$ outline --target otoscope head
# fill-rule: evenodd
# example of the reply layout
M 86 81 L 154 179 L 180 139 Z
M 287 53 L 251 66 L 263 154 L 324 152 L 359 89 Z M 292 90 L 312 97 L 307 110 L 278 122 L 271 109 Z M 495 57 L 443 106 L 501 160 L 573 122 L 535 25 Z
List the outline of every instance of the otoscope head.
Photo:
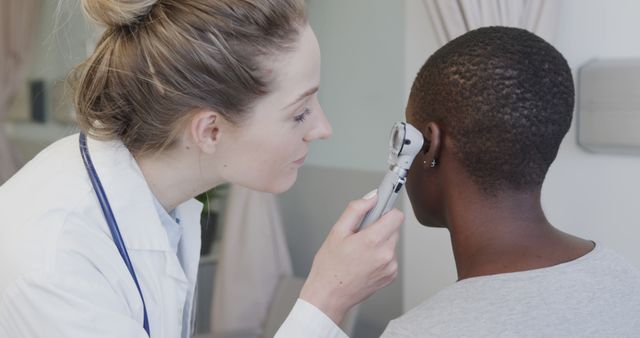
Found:
M 391 130 L 389 164 L 396 165 L 406 170 L 408 170 L 413 160 L 417 154 L 422 148 L 424 140 L 422 134 L 414 127 L 408 123 L 404 122 L 397 122 Z

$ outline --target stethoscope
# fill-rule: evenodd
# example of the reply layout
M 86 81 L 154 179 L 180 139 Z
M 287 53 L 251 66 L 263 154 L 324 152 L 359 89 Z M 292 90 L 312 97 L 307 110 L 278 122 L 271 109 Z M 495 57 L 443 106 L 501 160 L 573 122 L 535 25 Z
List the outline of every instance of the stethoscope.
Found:
M 120 233 L 119 228 L 112 211 L 110 205 L 99 178 L 94 167 L 87 147 L 86 136 L 83 132 L 79 134 L 79 145 L 84 164 L 92 185 L 97 197 L 112 236 L 114 242 L 124 262 L 134 281 L 141 298 L 144 312 L 143 327 L 150 338 L 150 331 L 145 301 L 133 267 L 129 258 L 128 252 Z

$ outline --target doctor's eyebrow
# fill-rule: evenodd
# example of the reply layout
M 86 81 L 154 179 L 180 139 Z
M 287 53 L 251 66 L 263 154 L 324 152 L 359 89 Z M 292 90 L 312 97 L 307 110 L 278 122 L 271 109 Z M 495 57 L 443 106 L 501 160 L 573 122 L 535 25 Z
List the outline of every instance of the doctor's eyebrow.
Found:
M 288 108 L 294 105 L 302 100 L 307 97 L 314 94 L 319 91 L 319 86 L 316 86 L 308 90 L 303 93 L 294 101 L 290 103 L 283 108 L 284 109 Z

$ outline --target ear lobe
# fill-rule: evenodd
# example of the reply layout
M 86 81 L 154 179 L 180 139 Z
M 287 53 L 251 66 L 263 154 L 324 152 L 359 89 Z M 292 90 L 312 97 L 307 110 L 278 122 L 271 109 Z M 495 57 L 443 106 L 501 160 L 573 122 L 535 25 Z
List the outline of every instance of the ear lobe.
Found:
M 191 136 L 195 144 L 205 153 L 214 153 L 216 145 L 220 137 L 220 117 L 217 113 L 210 111 L 202 111 L 195 114 L 191 121 L 190 132 L 191 132 Z

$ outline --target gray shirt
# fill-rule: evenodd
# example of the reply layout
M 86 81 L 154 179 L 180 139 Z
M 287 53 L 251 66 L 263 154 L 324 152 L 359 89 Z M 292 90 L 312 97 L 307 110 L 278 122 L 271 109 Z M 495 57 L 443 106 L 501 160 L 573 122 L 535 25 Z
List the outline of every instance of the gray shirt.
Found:
M 390 322 L 382 337 L 640 337 L 640 271 L 614 252 L 597 245 L 593 251 L 575 260 L 547 268 L 466 279 L 451 285 L 399 318 Z

